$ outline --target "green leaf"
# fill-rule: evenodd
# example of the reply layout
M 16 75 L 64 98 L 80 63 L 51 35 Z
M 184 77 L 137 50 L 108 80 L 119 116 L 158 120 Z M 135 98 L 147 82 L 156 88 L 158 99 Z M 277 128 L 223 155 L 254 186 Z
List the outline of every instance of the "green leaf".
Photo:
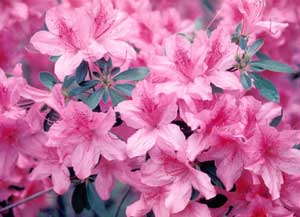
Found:
M 57 82 L 57 80 L 55 78 L 51 73 L 47 72 L 41 72 L 40 75 L 40 79 L 43 85 L 51 90 L 53 87 Z
M 235 30 L 235 34 L 238 36 L 240 36 L 242 31 L 242 23 L 239 23 Z
M 197 31 L 202 29 L 203 27 L 203 19 L 202 18 L 198 18 L 195 22 L 195 24 L 194 29 L 197 30 Z
M 126 100 L 126 98 L 118 94 L 115 90 L 111 89 L 107 90 L 109 91 L 109 94 L 111 99 L 114 106 L 118 105 L 119 103 L 125 100 Z
M 66 76 L 64 79 L 63 85 L 63 89 L 66 89 L 73 84 L 76 79 L 75 80 L 75 76 Z
M 279 102 L 280 100 L 279 94 L 275 86 L 267 79 L 260 77 L 262 76 L 256 75 L 254 77 L 254 84 L 255 86 L 258 90 L 260 94 L 261 95 L 265 98 L 271 101 L 275 102 Z
M 300 150 L 300 144 L 296 144 L 292 147 L 295 149 Z
M 91 208 L 99 217 L 105 217 L 109 216 L 109 215 L 105 207 L 105 205 L 104 201 L 102 201 L 97 192 L 93 183 L 88 183 L 87 186 L 86 191 L 87 189 L 87 198 Z
M 146 67 L 138 67 L 136 68 L 132 68 L 127 70 L 123 72 L 122 72 L 116 76 L 114 78 L 115 81 L 123 80 L 127 80 L 136 81 L 145 79 L 149 73 L 149 69 Z
M 281 114 L 273 119 L 270 124 L 270 126 L 275 127 L 277 127 L 280 123 L 282 119 L 283 115 L 283 110 L 281 110 Z
M 221 94 L 224 93 L 224 90 L 221 88 L 212 83 L 210 83 L 211 89 L 212 87 L 212 92 L 215 93 Z
M 106 75 L 109 73 L 109 68 L 112 67 L 112 63 L 110 58 L 107 62 L 104 57 L 99 60 L 95 62 L 98 66 L 101 71 Z
M 118 84 L 113 87 L 116 89 L 127 96 L 131 96 L 132 91 L 135 87 L 134 85 L 130 84 Z
M 76 82 L 79 84 L 84 81 L 87 75 L 88 67 L 88 63 L 86 61 L 82 61 L 80 65 L 77 67 L 75 76 L 76 78 Z
M 253 56 L 260 50 L 264 43 L 264 40 L 263 39 L 259 39 L 255 41 L 252 45 L 248 47 L 247 54 L 251 57 Z
M 90 95 L 85 101 L 85 102 L 92 110 L 96 108 L 99 103 L 100 100 L 103 94 L 104 90 L 105 89 L 101 88 L 97 90 Z
M 107 90 L 104 90 L 103 96 L 102 99 L 103 97 L 103 102 L 106 103 L 108 102 L 109 94 Z
M 85 183 L 82 183 L 76 186 L 74 191 L 72 195 L 72 198 L 71 203 L 72 201 L 72 206 L 74 210 L 77 214 L 81 213 L 85 208 L 89 209 L 90 208 L 87 197 L 87 193 Z
M 239 41 L 239 45 L 241 49 L 245 50 L 247 48 L 248 38 L 244 36 L 242 36 Z
M 252 84 L 251 79 L 247 74 L 243 73 L 241 73 L 240 76 L 241 83 L 244 89 L 248 90 L 250 89 Z
M 221 180 L 217 177 L 216 170 L 215 162 L 213 161 L 205 161 L 207 162 L 202 162 L 198 165 L 200 170 L 205 173 L 211 178 L 211 182 L 212 184 L 220 187 L 225 190 L 225 187 Z
M 261 52 L 258 52 L 255 54 L 259 59 L 264 60 L 271 60 L 271 58 L 265 54 Z
M 116 67 L 112 69 L 111 74 L 113 76 L 119 73 L 120 71 L 120 67 Z
M 254 72 L 261 72 L 265 70 L 266 69 L 261 68 L 261 67 L 249 65 L 251 66 L 251 70 Z
M 55 62 L 61 57 L 59 56 L 50 56 L 50 60 L 51 62 Z
M 81 85 L 82 86 L 76 87 L 70 91 L 68 95 L 71 96 L 75 96 L 80 94 L 96 86 L 99 82 L 98 80 L 92 80 L 88 81 L 85 81 L 81 83 Z
M 272 60 L 266 59 L 262 59 L 264 60 L 254 61 L 250 63 L 251 67 L 256 67 L 261 68 L 265 70 L 269 70 L 275 72 L 292 73 L 294 73 L 294 70 L 289 65 L 281 63 Z

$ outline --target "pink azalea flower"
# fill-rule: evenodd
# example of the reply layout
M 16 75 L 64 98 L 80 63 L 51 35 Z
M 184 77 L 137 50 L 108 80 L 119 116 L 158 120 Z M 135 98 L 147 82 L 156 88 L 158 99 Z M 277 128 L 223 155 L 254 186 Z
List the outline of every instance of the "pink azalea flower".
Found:
M 19 154 L 23 154 L 34 157 L 38 157 L 44 154 L 42 146 L 47 142 L 47 138 L 45 136 L 43 132 L 37 131 L 30 127 L 30 125 L 23 119 L 13 119 L 5 117 L 0 114 L 0 140 L 1 144 L 0 155 L 0 169 L 1 167 L 0 177 L 4 177 L 10 173 L 13 169 L 16 164 Z
M 25 113 L 24 109 L 20 108 L 19 104 L 18 104 L 21 98 L 21 91 L 25 84 L 25 83 L 23 79 L 24 78 L 16 77 L 7 78 L 4 72 L 0 67 L 0 113 L 5 116 L 11 118 L 16 118 L 21 117 L 25 115 Z
M 159 72 L 164 74 L 169 81 L 161 85 L 161 91 L 167 93 L 175 93 L 188 104 L 192 104 L 191 99 L 208 100 L 212 100 L 212 95 L 211 82 L 221 88 L 231 90 L 237 90 L 241 89 L 240 82 L 236 74 L 226 71 L 234 65 L 236 50 L 236 45 L 232 44 L 229 37 L 223 38 L 229 34 L 221 29 L 217 29 L 212 34 L 211 38 L 208 38 L 206 32 L 202 31 L 196 33 L 192 44 L 185 36 L 179 35 L 173 36 L 167 39 L 165 44 L 166 56 L 156 57 L 156 63 L 151 63 L 150 67 Z M 179 88 L 181 91 L 177 91 Z
M 176 97 L 173 95 L 155 94 L 152 88 L 155 87 L 151 84 L 146 82 L 142 83 L 139 83 L 132 93 L 132 100 L 125 101 L 119 104 L 116 109 L 121 113 L 121 117 L 126 123 L 130 127 L 138 129 L 133 135 L 128 138 L 127 147 L 127 152 L 129 157 L 134 157 L 144 155 L 152 148 L 159 139 L 165 140 L 168 145 L 177 151 L 184 140 L 184 136 L 180 130 L 179 127 L 170 123 L 177 117 L 177 112 Z
M 235 129 L 239 134 L 242 127 L 238 126 L 240 119 L 237 103 L 235 98 L 230 95 L 225 94 L 213 101 L 204 103 L 198 106 L 199 112 L 195 113 L 186 110 L 184 115 L 182 116 L 186 118 L 187 125 L 189 124 L 195 132 L 188 139 L 187 153 L 190 160 L 194 161 L 201 152 L 207 149 L 211 146 L 215 144 L 215 140 L 213 132 L 214 129 L 225 130 Z
M 39 161 L 30 175 L 30 180 L 44 179 L 50 176 L 51 175 L 53 186 L 54 191 L 59 194 L 63 194 L 69 189 L 70 183 L 69 173 L 68 168 L 64 165 L 63 160 L 58 155 L 57 149 L 55 148 L 47 148 L 47 154 L 44 158 L 40 159 L 39 160 Z
M 247 148 L 245 149 L 248 156 L 249 160 L 246 164 L 245 168 L 262 177 L 266 186 L 267 186 L 273 199 L 278 199 L 280 196 L 280 190 L 283 183 L 283 173 L 295 175 L 300 175 L 300 152 L 292 147 L 299 143 L 300 137 L 299 131 L 288 130 L 282 131 L 278 131 L 274 128 L 267 126 L 257 126 L 257 127 L 253 136 L 248 142 Z
M 48 146 L 57 147 L 61 156 L 67 156 L 71 157 L 71 164 L 74 168 L 76 175 L 81 179 L 85 179 L 90 175 L 93 168 L 99 161 L 100 154 L 108 160 L 125 160 L 125 153 L 123 149 L 125 147 L 125 143 L 119 140 L 116 136 L 109 132 L 115 122 L 115 114 L 111 109 L 106 113 L 93 113 L 86 105 L 81 102 L 76 102 L 70 101 L 61 118 L 61 120 L 57 122 L 50 128 Z
M 150 154 L 151 158 L 141 169 L 141 180 L 144 184 L 155 187 L 162 186 L 169 186 L 167 196 L 165 200 L 165 206 L 169 209 L 171 213 L 176 213 L 182 211 L 187 206 L 191 196 L 192 192 L 192 186 L 200 192 L 204 197 L 208 199 L 213 198 L 216 194 L 215 190 L 211 183 L 208 175 L 202 172 L 197 170 L 190 165 L 187 159 L 183 149 L 176 153 L 170 152 L 163 152 L 157 149 L 153 149 Z
M 235 135 L 231 132 L 222 131 L 220 132 L 211 132 L 215 135 L 214 143 L 207 152 L 202 153 L 198 158 L 202 161 L 214 160 L 216 164 L 217 170 L 217 175 L 221 180 L 225 187 L 227 191 L 230 191 L 233 187 L 235 183 L 241 175 L 244 169 L 244 160 L 246 156 L 243 149 L 245 145 L 242 139 L 239 135 Z
M 35 47 L 36 49 L 45 54 L 56 56 L 60 56 L 55 65 L 55 73 L 61 81 L 67 75 L 72 74 L 79 65 L 83 59 L 91 61 L 97 60 L 104 56 L 107 53 L 114 57 L 122 59 L 134 58 L 135 54 L 134 50 L 125 42 L 126 36 L 130 28 L 130 23 L 126 20 L 126 16 L 122 13 L 114 10 L 110 0 L 96 0 L 91 4 L 87 4 L 90 6 L 72 9 L 61 6 L 56 7 L 49 10 L 46 15 L 46 24 L 49 30 L 50 31 L 39 31 L 32 37 L 31 42 Z

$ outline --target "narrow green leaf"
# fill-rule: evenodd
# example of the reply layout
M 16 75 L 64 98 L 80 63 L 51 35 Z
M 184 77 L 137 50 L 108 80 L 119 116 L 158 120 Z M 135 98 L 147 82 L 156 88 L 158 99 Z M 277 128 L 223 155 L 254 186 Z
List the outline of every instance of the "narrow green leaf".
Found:
M 247 54 L 251 57 L 253 56 L 260 50 L 264 43 L 264 40 L 263 39 L 259 39 L 255 41 L 252 45 L 248 47 Z
M 116 67 L 111 70 L 111 75 L 113 76 L 119 73 L 120 71 L 120 67 Z
M 255 54 L 259 59 L 264 60 L 271 60 L 271 58 L 265 54 L 261 52 L 258 52 Z
M 87 75 L 88 67 L 88 63 L 86 61 L 82 61 L 80 65 L 77 67 L 76 72 L 76 76 L 75 74 L 76 80 L 76 82 L 79 84 L 84 81 Z
M 95 62 L 98 66 L 101 71 L 105 74 L 107 75 L 109 71 L 108 68 L 109 70 L 109 65 L 107 64 L 111 64 L 112 65 L 111 59 L 110 58 L 110 62 L 106 61 L 104 57 L 99 60 Z
M 68 95 L 71 96 L 75 96 L 80 94 L 96 86 L 99 82 L 100 81 L 95 80 L 91 80 L 89 81 L 85 81 L 81 83 L 81 85 L 82 86 L 76 87 L 70 91 Z
M 107 103 L 108 102 L 109 94 L 107 90 L 104 90 L 103 97 L 102 98 L 104 103 Z
M 219 179 L 217 175 L 216 170 L 215 162 L 213 161 L 205 161 L 207 162 L 202 162 L 198 165 L 200 170 L 205 173 L 210 177 L 211 181 L 212 184 L 221 187 L 223 189 L 225 189 L 225 187 L 221 180 Z
M 51 90 L 53 87 L 57 82 L 57 80 L 55 78 L 51 73 L 47 72 L 41 72 L 40 75 L 40 79 L 43 85 Z
M 273 119 L 270 124 L 270 126 L 275 127 L 277 127 L 280 123 L 282 119 L 283 115 L 283 109 L 281 109 L 281 114 Z
M 90 95 L 85 101 L 85 102 L 92 110 L 98 106 L 96 105 L 98 105 L 101 98 L 103 94 L 104 90 L 105 89 L 101 88 L 97 90 Z
M 240 76 L 241 83 L 244 88 L 244 89 L 248 90 L 250 89 L 252 84 L 251 79 L 247 74 L 243 73 L 241 73 Z
M 250 65 L 252 71 L 255 72 L 261 72 L 265 70 L 265 69 L 262 68 L 254 65 Z
M 51 62 L 55 62 L 61 57 L 59 56 L 50 56 L 50 60 Z
M 127 96 L 131 96 L 132 90 L 133 90 L 135 86 L 131 84 L 118 84 L 113 87 L 116 89 Z
M 75 76 L 66 76 L 64 79 L 63 85 L 63 89 L 65 89 L 72 85 L 76 79 L 75 80 Z
M 275 86 L 267 79 L 260 77 L 262 76 L 256 75 L 255 74 L 254 83 L 255 87 L 256 87 L 261 95 L 265 98 L 271 101 L 275 102 L 279 102 L 280 100 L 279 94 Z
M 212 83 L 210 83 L 211 89 L 212 87 L 212 92 L 215 93 L 221 94 L 224 93 L 224 90 L 221 88 Z
M 250 63 L 251 67 L 256 67 L 275 72 L 292 73 L 294 73 L 294 70 L 289 65 L 281 63 L 272 60 L 266 59 L 262 59 L 264 60 L 254 61 Z
M 235 30 L 235 34 L 238 36 L 240 36 L 242 31 L 242 23 L 239 23 Z
M 300 150 L 300 144 L 296 144 L 292 147 L 295 149 Z
M 87 189 L 87 197 L 89 204 L 91 208 L 98 216 L 99 217 L 105 217 L 109 216 L 109 215 L 105 207 L 105 205 L 104 201 L 102 201 L 97 192 L 93 183 L 88 183 L 87 186 L 86 191 Z
M 85 183 L 82 183 L 76 186 L 74 191 L 72 195 L 72 206 L 74 210 L 77 214 L 81 213 L 84 209 L 85 208 L 89 209 L 89 207 L 90 207 L 87 199 L 87 195 Z
M 109 91 L 109 94 L 111 99 L 114 106 L 118 105 L 119 103 L 125 100 L 126 100 L 126 98 L 118 94 L 115 90 L 111 89 L 107 90 Z
M 194 27 L 196 31 L 197 29 L 197 31 L 202 29 L 203 27 L 203 19 L 202 18 L 198 18 L 195 22 L 195 26 Z
M 138 67 L 136 68 L 132 68 L 127 70 L 123 72 L 122 72 L 116 76 L 114 78 L 115 81 L 122 80 L 127 80 L 136 81 L 145 79 L 149 73 L 149 69 L 146 67 Z
M 241 38 L 240 36 L 239 44 L 240 48 L 244 50 L 247 48 L 248 38 L 244 36 L 242 36 Z

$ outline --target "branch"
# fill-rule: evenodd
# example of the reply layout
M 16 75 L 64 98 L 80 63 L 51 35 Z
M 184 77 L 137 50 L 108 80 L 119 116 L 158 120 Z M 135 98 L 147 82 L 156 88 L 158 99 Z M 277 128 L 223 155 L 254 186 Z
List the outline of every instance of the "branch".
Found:
M 0 214 L 5 212 L 13 208 L 30 201 L 34 199 L 50 192 L 53 191 L 53 187 L 49 188 L 45 190 L 38 192 L 24 199 L 12 204 L 0 209 Z

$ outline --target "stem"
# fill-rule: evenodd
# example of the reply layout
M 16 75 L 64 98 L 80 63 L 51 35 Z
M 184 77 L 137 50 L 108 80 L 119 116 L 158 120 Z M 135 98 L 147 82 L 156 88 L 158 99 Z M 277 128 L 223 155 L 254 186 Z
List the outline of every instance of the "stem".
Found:
M 23 204 L 32 200 L 39 197 L 52 191 L 53 191 L 53 187 L 49 188 L 45 190 L 38 192 L 24 199 L 12 204 L 0 209 L 0 214 L 13 208 Z
M 125 201 L 125 200 L 129 194 L 131 189 L 129 186 L 126 192 L 122 198 L 118 206 L 115 214 L 114 217 L 118 217 L 121 207 Z

